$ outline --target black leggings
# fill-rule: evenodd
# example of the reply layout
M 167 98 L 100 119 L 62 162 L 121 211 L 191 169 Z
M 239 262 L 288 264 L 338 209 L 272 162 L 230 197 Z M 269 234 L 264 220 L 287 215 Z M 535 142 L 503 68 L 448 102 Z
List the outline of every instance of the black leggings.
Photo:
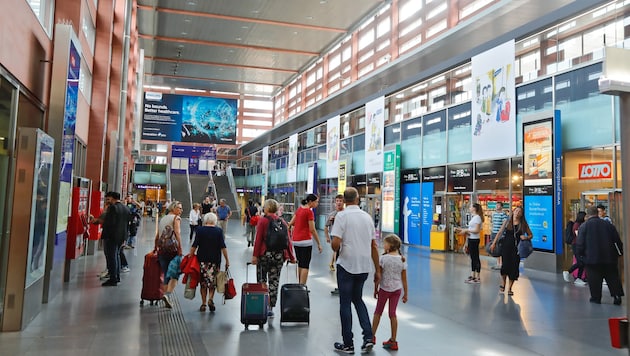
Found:
M 479 247 L 480 241 L 479 239 L 470 239 L 469 238 L 468 243 L 469 252 L 471 260 L 471 266 L 472 272 L 480 272 L 481 266 L 479 251 Z

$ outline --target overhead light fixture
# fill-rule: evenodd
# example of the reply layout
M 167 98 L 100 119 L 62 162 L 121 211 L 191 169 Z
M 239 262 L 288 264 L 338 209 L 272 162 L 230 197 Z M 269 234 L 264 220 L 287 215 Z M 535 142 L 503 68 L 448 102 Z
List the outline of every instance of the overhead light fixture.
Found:
M 190 0 L 192 1 L 188 1 L 188 5 L 191 6 L 196 6 L 196 4 L 197 6 L 196 1 L 194 1 Z
M 162 90 L 171 90 L 171 87 L 169 86 L 150 85 L 144 85 L 143 88 L 145 89 Z
M 189 34 L 186 32 L 181 32 L 181 35 L 185 36 Z
M 188 88 L 182 88 L 176 87 L 175 90 L 178 91 L 186 91 L 191 92 L 204 93 L 207 91 L 205 90 L 196 89 Z
M 240 37 L 236 37 L 235 40 L 238 41 L 242 41 L 242 38 Z
M 308 20 L 312 20 L 315 18 L 312 16 L 306 16 L 306 19 Z
M 320 0 L 320 4 L 322 5 L 327 3 L 327 0 Z
M 192 21 L 192 19 L 186 18 L 184 21 L 184 22 L 189 23 L 193 22 Z
M 251 13 L 254 14 L 258 14 L 261 12 L 257 10 L 252 10 Z
M 250 27 L 246 26 L 243 26 L 240 28 L 244 29 L 248 29 Z

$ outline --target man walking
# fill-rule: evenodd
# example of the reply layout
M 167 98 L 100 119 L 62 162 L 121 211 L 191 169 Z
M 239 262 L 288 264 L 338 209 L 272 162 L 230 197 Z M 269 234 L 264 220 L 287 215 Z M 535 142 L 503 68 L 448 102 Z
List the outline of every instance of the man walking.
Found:
M 623 254 L 622 243 L 618 233 L 614 225 L 598 217 L 598 212 L 596 207 L 592 206 L 587 209 L 587 220 L 580 226 L 577 237 L 576 250 L 578 256 L 582 256 L 583 261 L 586 267 L 591 297 L 590 300 L 591 303 L 601 304 L 602 290 L 602 279 L 606 280 L 615 305 L 620 305 L 622 301 L 621 298 L 624 294 L 619 276 L 619 272 L 617 266 L 618 257 Z
M 128 236 L 128 227 L 130 215 L 130 211 L 120 200 L 120 194 L 116 192 L 108 192 L 105 196 L 105 201 L 108 206 L 106 213 L 97 218 L 90 216 L 92 224 L 102 224 L 102 233 L 101 238 L 103 241 L 104 252 L 106 259 L 107 268 L 109 272 L 109 279 L 102 284 L 102 286 L 116 286 L 120 281 L 120 272 L 121 268 L 120 255 L 120 250 L 123 242 L 127 240 Z
M 373 265 L 375 269 L 374 279 L 376 284 L 380 281 L 379 257 L 375 237 L 374 223 L 368 213 L 362 211 L 359 207 L 359 194 L 355 188 L 347 188 L 344 193 L 344 198 L 346 209 L 337 213 L 331 234 L 333 236 L 332 245 L 333 251 L 338 252 L 337 265 L 337 278 L 340 300 L 340 314 L 343 342 L 333 344 L 336 351 L 350 354 L 354 354 L 354 346 L 352 328 L 352 315 L 351 304 L 354 304 L 362 330 L 363 337 L 362 352 L 370 352 L 374 345 L 373 335 L 368 312 L 362 297 L 364 284 Z
M 503 210 L 503 206 L 502 202 L 496 202 L 496 206 L 495 211 L 492 215 L 492 221 L 491 236 L 490 243 L 495 240 L 496 235 L 501 228 L 504 222 L 508 219 L 508 215 Z M 500 255 L 497 259 L 497 264 L 491 267 L 491 269 L 496 270 L 500 270 L 502 263 L 502 259 Z
M 230 207 L 227 205 L 225 199 L 220 199 L 219 207 L 217 207 L 217 213 L 219 226 L 223 231 L 224 235 L 227 235 L 227 231 L 228 221 L 232 214 Z

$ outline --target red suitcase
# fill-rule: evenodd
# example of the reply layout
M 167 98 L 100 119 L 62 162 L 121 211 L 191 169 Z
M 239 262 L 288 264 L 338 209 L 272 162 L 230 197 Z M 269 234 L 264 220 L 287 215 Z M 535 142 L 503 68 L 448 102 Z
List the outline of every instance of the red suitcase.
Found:
M 145 300 L 150 301 L 151 306 L 155 302 L 161 300 L 163 296 L 163 292 L 162 288 L 163 280 L 161 268 L 158 261 L 158 257 L 157 253 L 151 252 L 145 256 L 143 271 L 142 286 L 140 306 L 143 305 Z
M 269 292 L 267 287 L 259 283 L 247 283 L 247 282 L 242 285 L 241 303 L 241 322 L 245 327 L 247 329 L 249 325 L 258 325 L 261 329 L 267 321 L 269 308 Z M 247 263 L 248 270 L 250 263 Z M 246 274 L 246 281 L 248 279 Z

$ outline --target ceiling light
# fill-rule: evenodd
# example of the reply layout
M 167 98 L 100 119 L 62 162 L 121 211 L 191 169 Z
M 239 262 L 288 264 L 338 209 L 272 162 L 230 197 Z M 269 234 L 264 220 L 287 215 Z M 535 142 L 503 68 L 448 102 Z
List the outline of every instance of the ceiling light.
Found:
M 236 37 L 235 40 L 238 41 L 242 41 L 242 38 L 240 37 Z
M 322 5 L 327 3 L 327 0 L 320 0 L 319 4 L 320 3 Z
M 179 44 L 178 43 L 177 48 L 183 48 L 186 47 L 182 44 Z
M 243 26 L 240 28 L 244 29 L 248 29 L 250 27 L 246 26 Z
M 258 14 L 261 12 L 257 10 L 252 10 L 251 13 L 254 14 Z
M 186 32 L 181 32 L 181 35 L 185 36 L 189 34 Z
M 312 20 L 315 18 L 312 16 L 306 16 L 306 19 L 308 20 Z
M 228 51 L 229 53 L 233 53 L 236 52 L 232 49 L 229 49 Z
M 296 31 L 293 32 L 294 35 L 298 35 L 298 32 Z
M 192 6 L 196 6 L 196 1 L 188 1 L 188 5 Z
M 184 22 L 189 23 L 193 22 L 192 21 L 192 20 L 188 18 L 184 20 Z

